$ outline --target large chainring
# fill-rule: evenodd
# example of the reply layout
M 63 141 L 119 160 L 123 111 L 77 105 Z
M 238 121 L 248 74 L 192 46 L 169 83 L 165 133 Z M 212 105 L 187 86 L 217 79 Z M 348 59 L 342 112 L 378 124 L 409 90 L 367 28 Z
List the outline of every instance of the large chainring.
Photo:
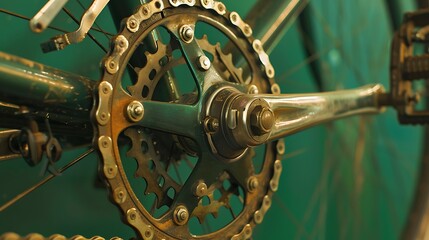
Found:
M 146 239 L 246 239 L 251 237 L 253 227 L 261 222 L 271 203 L 271 196 L 277 189 L 281 166 L 280 158 L 284 151 L 283 140 L 269 143 L 256 151 L 250 147 L 232 161 L 216 154 L 207 126 L 200 120 L 201 133 L 203 137 L 194 139 L 151 128 L 151 124 L 143 124 L 138 117 L 143 118 L 144 108 L 139 103 L 155 101 L 171 104 L 183 104 L 200 106 L 203 113 L 205 104 L 205 95 L 209 95 L 210 90 L 198 87 L 198 82 L 187 78 L 197 78 L 197 76 L 183 77 L 183 69 L 197 68 L 190 59 L 187 46 L 192 44 L 210 58 L 210 66 L 217 75 L 216 84 L 248 92 L 278 92 L 278 85 L 274 83 L 274 71 L 259 41 L 251 37 L 251 28 L 234 12 L 228 12 L 222 3 L 210 0 L 169 0 L 155 0 L 141 6 L 135 14 L 126 19 L 119 34 L 113 40 L 112 49 L 104 60 L 104 74 L 98 88 L 98 101 L 93 111 L 97 134 L 96 142 L 102 159 L 102 172 L 111 191 L 111 198 L 119 207 L 124 215 L 124 221 L 134 228 L 139 237 Z M 214 29 L 242 53 L 243 62 L 239 62 L 248 73 L 243 77 L 243 70 L 237 67 L 232 55 L 224 53 L 225 49 L 219 42 L 210 44 Z M 131 105 L 138 108 L 137 115 L 129 115 Z M 184 33 L 183 26 L 191 26 L 191 34 Z M 188 86 L 185 93 L 179 89 L 183 85 Z M 208 228 L 208 222 L 215 222 Z M 196 37 L 200 31 L 202 37 Z M 164 116 L 169 114 L 159 112 Z M 203 230 L 197 230 L 201 225 Z

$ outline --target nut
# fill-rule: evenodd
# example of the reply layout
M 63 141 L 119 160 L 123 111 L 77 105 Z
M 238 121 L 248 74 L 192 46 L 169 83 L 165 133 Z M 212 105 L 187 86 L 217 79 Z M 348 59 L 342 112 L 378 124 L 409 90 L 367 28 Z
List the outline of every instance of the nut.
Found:
M 210 68 L 211 64 L 210 60 L 207 56 L 203 55 L 198 58 L 198 67 L 199 67 L 203 70 L 207 71 Z

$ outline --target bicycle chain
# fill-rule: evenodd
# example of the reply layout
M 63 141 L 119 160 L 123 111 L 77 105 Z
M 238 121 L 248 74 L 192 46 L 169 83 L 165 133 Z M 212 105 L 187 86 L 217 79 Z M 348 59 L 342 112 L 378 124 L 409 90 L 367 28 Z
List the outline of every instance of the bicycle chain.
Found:
M 115 82 L 113 76 L 117 76 L 120 69 L 124 69 L 123 60 L 128 53 L 131 43 L 136 42 L 136 38 L 142 38 L 134 34 L 144 32 L 141 27 L 150 25 L 163 18 L 165 10 L 179 9 L 185 11 L 190 8 L 194 8 L 199 11 L 208 11 L 209 15 L 216 13 L 218 18 L 223 18 L 233 27 L 238 28 L 242 34 L 241 39 L 249 45 L 252 53 L 245 53 L 247 58 L 253 58 L 254 53 L 265 75 L 257 91 L 266 92 L 270 91 L 275 94 L 280 93 L 280 88 L 274 81 L 274 70 L 267 55 L 264 51 L 260 41 L 252 37 L 252 29 L 234 12 L 228 12 L 223 3 L 211 0 L 202 0 L 198 3 L 194 0 L 173 0 L 167 1 L 155 0 L 141 6 L 136 13 L 128 18 L 119 34 L 114 38 L 112 50 L 105 59 L 104 64 L 105 73 L 98 89 L 98 102 L 94 111 L 99 137 L 96 144 L 99 148 L 103 161 L 102 171 L 110 187 L 113 201 L 122 209 L 127 223 L 134 227 L 143 239 L 164 238 L 179 230 L 173 230 L 164 233 L 160 228 L 166 226 L 157 224 L 148 218 L 146 210 L 141 211 L 141 206 L 127 182 L 124 178 L 124 174 L 121 164 L 115 149 L 115 145 L 109 133 L 112 115 L 116 113 L 109 111 L 112 107 Z M 266 192 L 262 194 L 257 203 L 259 207 L 252 214 L 244 219 L 245 223 L 235 227 L 227 226 L 217 233 L 217 237 L 236 239 L 246 239 L 251 237 L 253 226 L 261 223 L 267 210 L 271 205 L 271 196 L 277 189 L 281 167 L 280 157 L 284 152 L 284 142 L 280 140 L 273 143 L 267 144 L 267 152 L 266 159 L 271 158 L 276 160 L 271 164 L 272 170 L 263 174 L 269 176 Z M 229 177 L 224 173 L 219 182 L 207 187 L 210 191 L 205 194 L 211 201 L 212 205 L 201 207 L 201 201 L 193 213 L 202 223 L 207 213 L 216 214 L 217 208 L 227 205 L 229 192 L 220 186 L 223 180 Z M 156 192 L 158 198 L 158 206 L 167 204 L 172 199 L 166 199 L 162 192 L 171 187 L 178 191 L 179 187 L 170 180 L 165 172 L 159 171 L 157 176 L 152 176 L 154 183 L 160 175 L 168 181 L 167 188 L 160 191 L 155 188 L 149 188 L 149 192 Z M 229 79 L 239 79 L 242 71 L 233 67 L 233 64 L 225 64 L 225 72 Z M 131 95 L 141 93 L 146 85 L 136 84 L 127 88 Z M 232 56 L 220 54 L 218 58 L 223 62 L 232 63 Z M 214 189 L 221 189 L 221 201 L 216 201 L 212 194 Z M 150 179 L 151 173 L 142 168 L 135 173 Z M 130 150 L 130 155 L 136 158 L 140 156 L 138 148 Z M 221 48 L 208 44 L 206 48 L 211 48 L 211 52 Z M 145 53 L 146 59 L 152 59 L 153 54 Z M 145 98 L 150 99 L 153 94 L 146 94 Z M 135 134 L 129 129 L 128 135 Z M 138 146 L 137 142 L 133 142 L 133 146 Z M 202 42 L 208 40 L 204 36 Z M 258 178 L 251 179 L 256 181 L 256 186 Z M 197 214 L 201 210 L 204 214 Z M 155 151 L 154 156 L 160 152 Z M 165 46 L 160 45 L 160 50 Z M 143 70 L 136 68 L 138 72 Z M 212 238 L 213 234 L 207 237 Z M 154 81 L 155 86 L 158 81 Z M 274 154 L 269 152 L 273 150 Z
M 72 237 L 68 238 L 63 235 L 57 234 L 52 235 L 48 237 L 44 237 L 43 235 L 36 233 L 31 233 L 25 236 L 21 236 L 15 233 L 9 232 L 10 233 L 5 233 L 1 235 L 0 236 L 0 240 L 105 240 L 105 238 L 99 236 L 95 236 L 90 238 L 86 238 L 86 237 L 80 235 L 76 235 Z M 109 240 L 121 240 L 123 239 L 118 237 L 114 237 Z

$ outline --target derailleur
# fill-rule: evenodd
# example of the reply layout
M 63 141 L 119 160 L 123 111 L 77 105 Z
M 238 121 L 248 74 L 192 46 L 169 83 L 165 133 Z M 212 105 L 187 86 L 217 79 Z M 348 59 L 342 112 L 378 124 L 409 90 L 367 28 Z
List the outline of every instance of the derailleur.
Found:
M 380 99 L 383 105 L 393 106 L 397 111 L 398 115 L 398 119 L 401 124 L 425 124 L 429 123 L 429 104 L 426 99 L 421 99 L 420 94 L 415 90 L 415 86 L 419 84 L 424 85 L 425 91 L 429 90 L 429 82 L 423 82 L 419 80 L 429 80 L 429 21 L 429 8 L 405 14 L 403 23 L 400 28 L 393 36 L 391 53 L 390 80 L 391 92 L 382 95 Z M 416 51 L 423 46 L 424 50 Z
M 53 165 L 60 159 L 62 152 L 62 148 L 59 142 L 52 134 L 49 122 L 49 116 L 46 115 L 45 122 L 47 133 L 39 131 L 39 127 L 37 122 L 33 119 L 29 118 L 28 126 L 23 128 L 10 137 L 10 146 L 15 152 L 20 154 L 26 161 L 30 166 L 37 166 L 42 160 L 45 153 L 48 161 L 44 169 L 54 174 L 58 174 Z

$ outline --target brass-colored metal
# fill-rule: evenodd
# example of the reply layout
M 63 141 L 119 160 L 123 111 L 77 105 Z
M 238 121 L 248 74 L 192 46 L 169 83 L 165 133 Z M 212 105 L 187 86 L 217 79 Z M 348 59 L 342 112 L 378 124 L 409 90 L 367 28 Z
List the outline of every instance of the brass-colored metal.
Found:
M 172 237 L 190 239 L 227 239 L 241 237 L 250 237 L 255 223 L 250 219 L 241 216 L 251 216 L 258 210 L 265 196 L 271 197 L 273 192 L 269 187 L 274 169 L 274 161 L 281 157 L 275 150 L 276 141 L 267 144 L 265 156 L 258 160 L 263 167 L 257 179 L 248 180 L 255 175 L 252 159 L 255 155 L 252 149 L 245 149 L 231 159 L 229 154 L 219 155 L 214 148 L 214 142 L 227 146 L 227 138 L 218 139 L 218 134 L 224 123 L 220 116 L 210 117 L 212 103 L 222 100 L 217 90 L 230 87 L 239 93 L 247 93 L 248 89 L 247 84 L 251 82 L 258 93 L 269 93 L 274 82 L 274 71 L 269 71 L 272 67 L 263 49 L 251 36 L 251 28 L 234 14 L 230 14 L 221 2 L 206 0 L 194 1 L 157 0 L 142 5 L 136 12 L 126 20 L 119 34 L 128 41 L 129 47 L 115 58 L 116 66 L 109 66 L 109 61 L 115 53 L 108 54 L 102 81 L 111 84 L 113 90 L 111 95 L 98 98 L 96 109 L 107 107 L 106 112 L 112 115 L 106 124 L 97 120 L 98 147 L 103 161 L 102 172 L 108 182 L 115 201 L 125 214 L 127 222 L 135 228 L 143 239 L 148 228 L 153 228 L 153 238 L 159 239 Z M 155 91 L 163 74 L 182 64 L 187 64 L 198 92 L 181 95 L 178 99 L 153 101 Z M 154 203 L 156 209 L 166 205 L 168 210 L 160 217 L 156 217 L 140 202 L 128 181 L 119 156 L 119 134 L 129 139 L 130 147 L 126 157 L 135 159 L 139 168 L 132 174 L 148 183 L 144 193 L 156 195 Z M 242 70 L 235 67 L 230 54 L 222 51 L 219 44 L 212 45 L 208 40 L 210 35 L 197 40 L 189 28 L 194 30 L 197 21 L 204 21 L 218 29 L 228 38 L 239 42 L 237 46 L 247 61 L 252 73 L 243 79 Z M 225 223 L 225 227 L 218 230 L 200 235 L 192 235 L 188 229 L 188 220 L 194 216 L 202 223 L 209 214 L 219 214 L 219 208 L 223 207 L 232 210 L 230 202 L 232 198 L 246 199 L 242 204 L 242 214 L 238 214 L 233 224 Z M 122 86 L 121 75 L 127 66 L 128 59 L 133 58 L 134 49 L 158 27 L 163 27 L 170 35 L 170 43 L 166 44 L 157 40 L 155 51 L 145 53 L 138 56 L 146 59 L 142 65 L 133 65 L 137 75 L 137 81 L 129 86 Z M 171 177 L 162 165 L 183 161 L 187 154 L 197 155 L 198 163 L 192 167 L 191 175 L 184 182 L 179 182 Z M 136 107 L 129 107 L 132 101 L 140 102 L 144 109 L 144 118 L 130 121 Z M 257 126 L 267 127 L 267 114 L 261 114 L 256 122 Z M 178 48 L 183 56 L 173 58 L 172 52 Z M 213 58 L 211 62 L 206 56 L 207 51 Z M 209 198 L 209 205 L 203 204 L 203 200 Z M 175 190 L 173 195 L 167 193 L 169 189 Z M 220 198 L 215 195 L 216 190 L 222 194 Z M 173 145 L 173 150 L 164 147 Z M 119 45 L 114 42 L 114 49 Z
M 31 233 L 25 236 L 22 236 L 18 234 L 12 232 L 8 232 L 1 235 L 0 236 L 0 240 L 105 240 L 105 238 L 98 236 L 94 236 L 90 238 L 87 238 L 81 235 L 76 235 L 69 238 L 65 237 L 64 235 L 58 234 L 54 234 L 48 237 L 44 237 L 43 235 L 36 233 Z M 109 239 L 112 240 L 122 240 L 122 238 L 118 237 L 113 237 Z
M 189 218 L 189 213 L 186 207 L 182 205 L 180 206 L 179 206 L 174 210 L 174 214 L 173 216 L 174 222 L 178 225 L 182 225 L 186 224 Z
M 129 119 L 133 122 L 137 122 L 143 119 L 144 113 L 144 108 L 142 104 L 138 101 L 133 101 L 129 104 L 128 104 L 126 112 Z

